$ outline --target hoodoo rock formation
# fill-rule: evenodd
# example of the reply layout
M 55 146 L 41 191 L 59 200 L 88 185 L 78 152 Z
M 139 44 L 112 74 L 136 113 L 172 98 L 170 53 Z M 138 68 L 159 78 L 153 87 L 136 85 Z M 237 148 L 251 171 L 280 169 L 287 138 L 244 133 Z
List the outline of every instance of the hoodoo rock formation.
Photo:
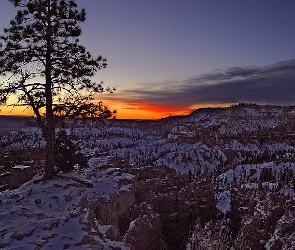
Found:
M 200 221 L 203 224 L 215 218 L 217 213 L 212 184 L 208 179 L 192 182 L 185 176 L 178 173 L 172 169 L 167 167 L 162 168 L 152 167 L 134 169 L 130 168 L 124 168 L 123 172 L 131 171 L 132 175 L 136 176 L 133 186 L 129 191 L 119 192 L 117 196 L 112 196 L 106 200 L 100 199 L 95 210 L 96 218 L 101 225 L 113 225 L 119 233 L 123 240 L 131 245 L 133 249 L 166 249 L 183 249 L 189 236 L 190 231 L 195 225 L 196 221 Z
M 261 106 L 253 104 L 241 104 L 227 108 L 213 108 L 200 109 L 187 116 L 171 117 L 155 121 L 108 120 L 103 123 L 93 120 L 80 120 L 64 128 L 71 139 L 79 143 L 81 154 L 88 158 L 89 167 L 85 169 L 77 167 L 73 172 L 59 173 L 56 179 L 46 182 L 40 181 L 44 157 L 44 144 L 41 131 L 33 127 L 28 127 L 0 135 L 0 248 L 22 248 L 29 245 L 33 248 L 78 249 L 84 248 L 95 249 L 130 249 L 134 250 L 173 249 L 253 249 L 284 250 L 295 249 L 295 121 L 295 107 Z M 36 175 L 32 181 L 20 178 L 14 181 L 13 166 L 31 166 L 32 175 Z

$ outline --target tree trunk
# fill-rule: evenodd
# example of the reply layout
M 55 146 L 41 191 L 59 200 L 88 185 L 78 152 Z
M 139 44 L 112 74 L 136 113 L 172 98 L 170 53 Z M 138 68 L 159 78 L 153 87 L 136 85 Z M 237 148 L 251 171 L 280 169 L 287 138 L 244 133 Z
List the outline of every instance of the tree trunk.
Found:
M 47 179 L 52 179 L 54 176 L 54 167 L 55 163 L 54 156 L 54 150 L 55 132 L 55 128 L 50 126 L 47 126 L 46 131 L 46 160 L 45 173 L 44 178 Z
M 47 32 L 46 43 L 46 54 L 45 77 L 45 87 L 46 109 L 46 122 L 45 126 L 46 146 L 46 161 L 45 172 L 44 179 L 54 178 L 54 164 L 55 166 L 54 158 L 54 154 L 55 128 L 55 124 L 53 112 L 52 107 L 53 102 L 52 91 L 52 63 L 51 59 L 52 55 L 52 31 L 50 11 L 51 5 L 51 1 L 49 0 L 47 2 L 47 27 L 46 34 Z

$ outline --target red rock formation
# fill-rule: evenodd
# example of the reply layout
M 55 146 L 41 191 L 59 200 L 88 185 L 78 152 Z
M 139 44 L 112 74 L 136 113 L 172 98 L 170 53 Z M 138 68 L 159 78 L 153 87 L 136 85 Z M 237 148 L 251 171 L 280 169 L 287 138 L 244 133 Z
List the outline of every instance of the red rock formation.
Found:
M 163 241 L 162 230 L 162 225 L 160 217 L 153 209 L 148 203 L 144 202 L 138 206 L 134 206 L 132 209 L 132 214 L 135 218 L 130 224 L 129 228 L 123 238 L 125 242 L 130 244 L 134 250 L 152 250 L 165 249 L 165 242 Z
M 196 218 L 200 217 L 202 222 L 203 223 L 216 217 L 216 208 L 213 189 L 210 180 L 204 180 L 197 182 L 189 182 L 187 176 L 181 175 L 171 168 L 155 168 L 143 169 L 136 174 L 138 175 L 135 195 L 138 203 L 148 201 L 158 215 L 159 213 L 162 224 L 162 233 L 166 240 L 168 249 L 176 249 L 183 248 L 189 234 L 190 228 L 194 225 Z

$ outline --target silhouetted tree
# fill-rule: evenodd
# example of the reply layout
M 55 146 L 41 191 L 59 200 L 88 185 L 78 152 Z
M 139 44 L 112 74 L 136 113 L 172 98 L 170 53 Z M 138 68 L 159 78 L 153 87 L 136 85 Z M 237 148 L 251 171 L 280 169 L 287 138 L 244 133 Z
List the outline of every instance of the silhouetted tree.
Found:
M 17 10 L 15 18 L 10 22 L 10 26 L 4 29 L 4 33 L 0 38 L 0 75 L 5 76 L 5 80 L 0 86 L 0 104 L 9 104 L 10 97 L 14 96 L 13 106 L 27 106 L 33 110 L 36 120 L 41 128 L 46 141 L 46 165 L 44 178 L 52 178 L 54 174 L 54 147 L 55 129 L 60 116 L 84 116 L 93 113 L 93 109 L 99 112 L 101 107 L 105 117 L 112 116 L 111 112 L 101 104 L 97 105 L 90 103 L 96 93 L 113 90 L 109 88 L 104 89 L 101 82 L 94 82 L 90 79 L 97 71 L 107 66 L 106 59 L 101 56 L 94 57 L 78 42 L 82 31 L 79 24 L 85 21 L 85 9 L 78 10 L 76 0 L 9 0 Z
M 79 168 L 86 168 L 87 166 L 87 158 L 80 152 L 80 148 L 79 143 L 75 141 L 73 137 L 67 134 L 65 130 L 60 130 L 57 134 L 55 140 L 55 165 L 58 169 L 63 171 L 66 172 L 71 171 L 74 169 L 75 165 L 79 165 Z

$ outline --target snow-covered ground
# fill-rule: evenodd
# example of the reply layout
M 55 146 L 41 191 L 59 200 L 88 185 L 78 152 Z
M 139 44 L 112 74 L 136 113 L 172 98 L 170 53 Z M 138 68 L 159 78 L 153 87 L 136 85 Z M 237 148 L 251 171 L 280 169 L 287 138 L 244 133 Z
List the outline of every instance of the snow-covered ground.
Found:
M 119 181 L 126 180 L 132 183 L 133 176 L 129 174 L 120 172 L 112 168 L 101 168 L 101 166 L 107 162 L 107 158 L 97 158 L 91 160 L 90 167 L 86 170 L 64 174 L 60 174 L 55 180 L 41 181 L 41 176 L 35 176 L 34 179 L 17 189 L 0 193 L 0 248 L 3 249 L 99 249 L 111 249 L 115 248 L 124 249 L 129 249 L 128 244 L 108 238 L 107 234 L 110 226 L 100 225 L 93 214 L 93 206 L 101 199 L 107 199 L 112 195 L 116 194 L 122 190 L 128 190 L 128 185 L 120 186 Z
M 255 190 L 260 186 L 266 187 L 270 190 L 277 190 L 286 197 L 294 197 L 294 191 L 289 182 L 295 171 L 295 141 L 293 137 L 294 121 L 295 116 L 292 108 L 286 109 L 278 107 L 260 107 L 250 106 L 239 106 L 227 109 L 205 109 L 184 117 L 172 118 L 155 121 L 108 121 L 103 124 L 92 122 L 81 123 L 72 128 L 68 128 L 67 132 L 80 146 L 83 153 L 89 157 L 90 168 L 82 171 L 60 176 L 56 179 L 49 182 L 27 183 L 16 190 L 6 191 L 0 194 L 0 234 L 1 244 L 7 244 L 17 246 L 24 244 L 34 247 L 39 244 L 48 246 L 59 247 L 71 244 L 71 249 L 79 246 L 85 237 L 91 235 L 93 243 L 108 246 L 128 247 L 123 243 L 104 238 L 108 227 L 95 223 L 91 229 L 85 226 L 90 212 L 87 206 L 81 209 L 81 197 L 86 197 L 90 200 L 109 195 L 130 188 L 130 184 L 118 185 L 121 179 L 131 180 L 133 176 L 115 169 L 106 169 L 98 167 L 106 160 L 119 159 L 133 167 L 144 166 L 171 167 L 184 174 L 189 174 L 194 179 L 206 177 L 212 177 L 212 182 L 216 191 L 215 195 L 217 207 L 222 215 L 231 211 L 232 192 L 237 182 L 242 189 Z M 45 145 L 39 129 L 27 127 L 1 137 L 1 145 L 9 149 L 37 148 Z M 91 197 L 94 189 L 96 193 L 95 197 Z M 265 170 L 268 175 L 264 178 Z

